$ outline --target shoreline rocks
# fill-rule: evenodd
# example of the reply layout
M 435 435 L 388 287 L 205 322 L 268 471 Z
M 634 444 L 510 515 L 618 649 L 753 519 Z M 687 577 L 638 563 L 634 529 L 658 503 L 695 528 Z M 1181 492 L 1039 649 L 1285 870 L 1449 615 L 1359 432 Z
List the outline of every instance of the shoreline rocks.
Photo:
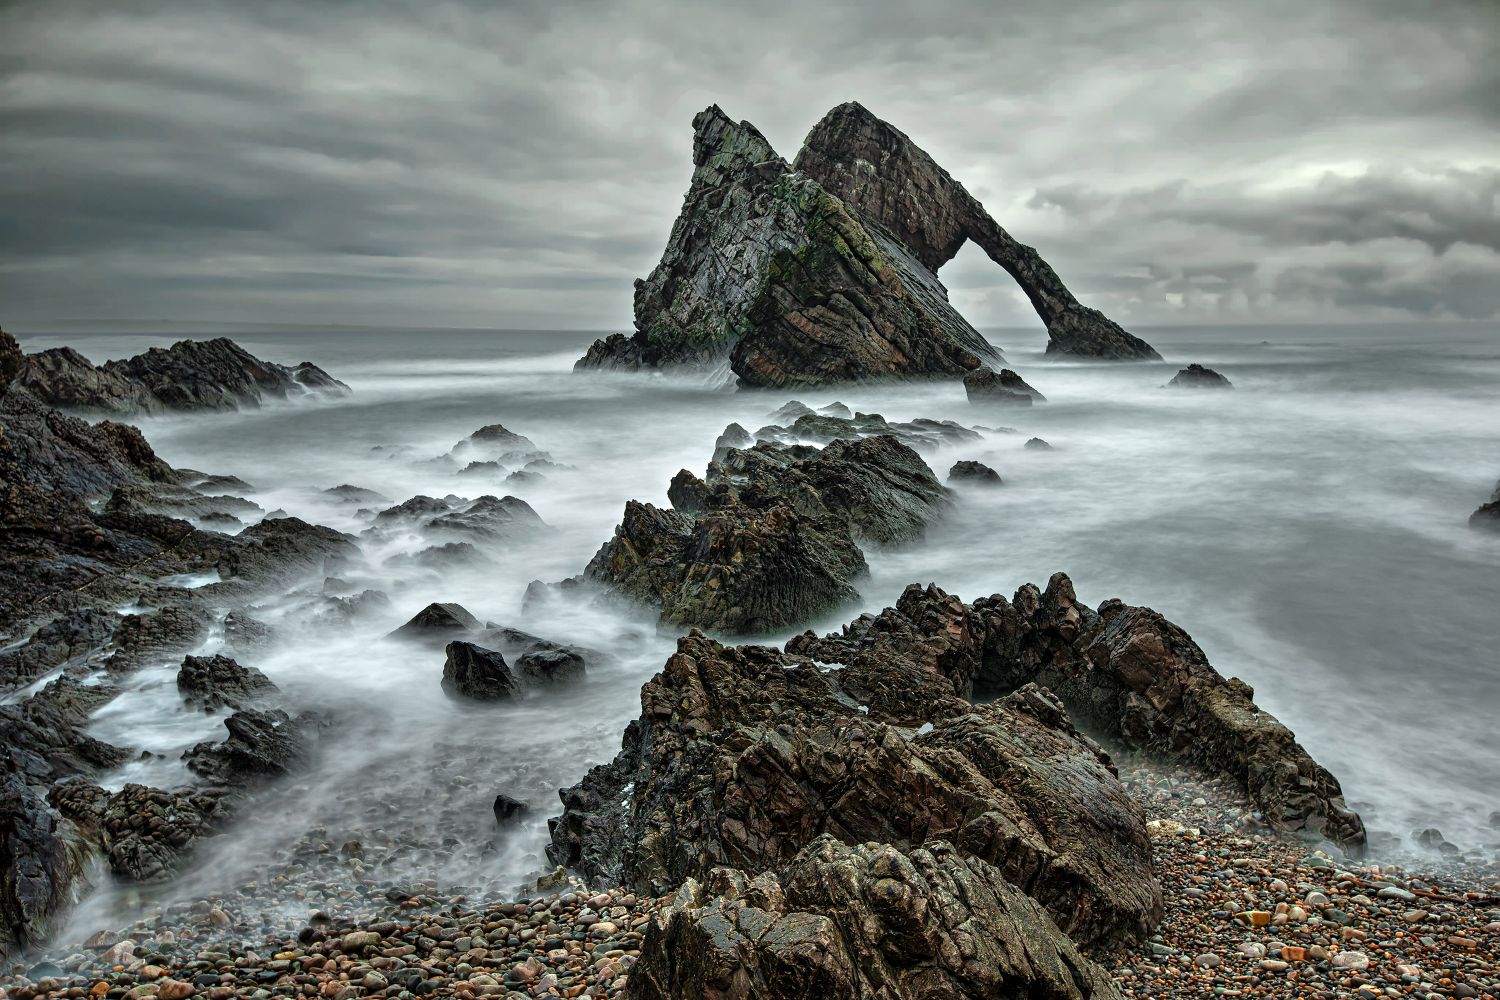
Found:
M 349 387 L 308 361 L 292 366 L 259 360 L 230 339 L 221 337 L 206 341 L 180 341 L 167 348 L 152 348 L 136 357 L 95 366 L 71 347 L 54 348 L 24 356 L 11 378 L 46 404 L 68 410 L 127 415 L 197 410 L 229 410 L 260 405 L 265 399 L 288 399 L 306 396 L 339 396 L 349 394 Z
M 1468 523 L 1471 528 L 1486 531 L 1500 533 L 1500 483 L 1497 483 L 1489 501 L 1483 504 L 1471 514 Z
M 1003 369 L 998 373 L 987 367 L 979 367 L 962 377 L 967 398 L 971 404 L 1002 404 L 1028 406 L 1034 403 L 1046 402 L 1046 398 L 1022 379 L 1018 374 L 1009 369 Z

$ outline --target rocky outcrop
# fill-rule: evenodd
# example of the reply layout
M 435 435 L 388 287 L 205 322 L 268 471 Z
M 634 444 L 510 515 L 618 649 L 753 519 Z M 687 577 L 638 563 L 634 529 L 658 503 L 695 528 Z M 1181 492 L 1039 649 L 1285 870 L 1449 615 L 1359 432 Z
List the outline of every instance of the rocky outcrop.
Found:
M 956 376 L 1002 357 L 953 308 L 936 273 L 971 239 L 1018 281 L 1049 330 L 1048 351 L 1096 358 L 1157 359 L 1155 350 L 1094 310 L 1081 305 L 1036 251 L 1015 241 L 965 189 L 901 132 L 853 102 L 833 109 L 810 133 L 793 167 L 780 158 L 753 125 L 733 122 L 715 105 L 694 118 L 694 175 L 661 262 L 635 289 L 635 333 L 600 339 L 578 363 L 578 367 L 655 368 L 728 363 L 742 385 L 783 386 L 889 378 Z
M 463 607 L 455 603 L 435 603 L 424 608 L 399 628 L 390 633 L 389 637 L 425 641 L 448 641 L 451 637 L 468 633 L 480 628 L 480 622 Z
M 709 1000 L 731 996 L 745 1000 L 780 1000 L 791 996 L 850 1000 L 869 997 L 909 1000 L 936 997 L 985 997 L 1000 1000 L 1112 1000 L 1119 996 L 1104 970 L 1082 955 L 1039 906 L 1006 882 L 992 866 L 939 840 L 909 850 L 886 844 L 846 845 L 830 835 L 816 839 L 779 870 L 755 873 L 723 868 L 712 871 L 704 882 L 688 882 L 648 932 L 637 964 L 631 969 L 629 995 L 644 1000 Z
M 876 616 L 863 616 L 836 636 L 794 638 L 787 649 L 825 661 L 874 656 L 901 657 L 931 663 L 956 679 L 959 694 L 1001 695 L 1035 682 L 1056 693 L 1078 724 L 1125 746 L 1167 759 L 1191 762 L 1236 780 L 1272 826 L 1359 849 L 1366 838 L 1361 820 L 1344 802 L 1338 781 L 1308 755 L 1285 726 L 1255 705 L 1250 686 L 1219 674 L 1187 633 L 1154 611 L 1107 600 L 1095 611 L 1077 602 L 1070 579 L 1059 572 L 1044 590 L 1027 584 L 1010 600 L 996 594 L 967 606 L 933 588 L 910 587 L 896 606 Z
M 988 214 L 980 203 L 905 134 L 852 101 L 834 108 L 810 131 L 794 167 L 903 245 L 926 270 L 936 273 L 970 239 L 1017 281 L 1049 331 L 1047 352 L 1116 360 L 1154 360 L 1160 357 L 1147 343 L 1129 334 L 1096 310 L 1081 305 L 1036 250 L 1019 243 Z
M 978 485 L 994 486 L 1003 484 L 999 474 L 992 468 L 978 461 L 962 460 L 955 463 L 950 469 L 948 475 L 949 481 Z
M 1009 369 L 1003 369 L 998 373 L 987 367 L 981 367 L 966 374 L 963 379 L 966 396 L 971 403 L 988 405 L 992 403 L 1030 405 L 1035 402 L 1046 402 L 1045 397 L 1027 383 L 1016 373 Z
M 187 704 L 208 711 L 216 711 L 226 707 L 235 710 L 249 708 L 279 689 L 258 669 L 241 665 L 232 658 L 216 654 L 211 656 L 187 656 L 183 660 L 176 679 L 177 688 Z
M 1233 387 L 1231 382 L 1219 372 L 1196 363 L 1193 363 L 1182 369 L 1167 383 L 1168 387 L 1197 389 L 1204 388 L 1214 388 L 1225 389 Z
M 1470 527 L 1480 530 L 1495 532 L 1500 532 L 1500 483 L 1497 483 L 1489 501 L 1478 508 L 1470 515 L 1469 522 Z
M 78 838 L 69 831 L 69 822 L 50 810 L 41 796 L 18 774 L 8 772 L 0 765 L 0 962 L 16 957 L 44 943 L 58 927 L 86 884 L 84 877 L 88 854 L 77 846 Z
M 742 384 L 778 386 L 864 379 L 956 375 L 999 355 L 950 305 L 942 285 L 895 238 L 863 220 L 808 176 L 794 172 L 749 122 L 734 123 L 715 105 L 694 118 L 694 175 L 660 263 L 635 289 L 635 335 L 617 335 L 593 344 L 578 367 L 656 368 L 729 363 Z
M 1010 882 L 1041 902 L 1076 941 L 1105 948 L 1142 937 L 1161 912 L 1143 816 L 1118 782 L 1103 752 L 1077 733 L 1050 695 L 1032 687 L 994 704 L 975 706 L 961 697 L 969 682 L 961 659 L 938 655 L 922 659 L 872 647 L 847 658 L 830 648 L 816 656 L 755 646 L 726 647 L 697 633 L 680 640 L 677 652 L 642 690 L 642 715 L 627 733 L 621 755 L 562 794 L 565 810 L 553 826 L 550 857 L 594 877 L 658 894 L 720 866 L 758 873 L 787 864 L 822 832 L 851 845 L 868 841 L 915 846 L 937 837 L 992 865 Z
M 205 341 L 181 341 L 168 348 L 153 348 L 128 360 L 110 361 L 97 367 L 72 348 L 55 348 L 27 355 L 13 379 L 47 404 L 65 409 L 125 415 L 183 410 L 223 410 L 258 405 L 267 399 L 287 399 L 310 395 L 344 395 L 349 388 L 309 361 L 291 367 L 260 360 L 226 337 Z
M 467 641 L 448 642 L 441 688 L 452 697 L 478 701 L 508 700 L 520 696 L 526 689 L 564 684 L 580 679 L 585 674 L 585 660 L 579 652 L 527 636 L 533 641 L 515 644 L 526 649 L 510 665 L 502 652 Z
M 888 435 L 851 441 L 837 440 L 822 449 L 764 443 L 749 449 L 731 449 L 709 467 L 707 481 L 682 472 L 672 481 L 670 510 L 630 500 L 615 535 L 591 560 L 585 574 L 632 598 L 660 608 L 663 622 L 733 633 L 764 632 L 793 625 L 854 599 L 853 581 L 866 570 L 861 543 L 894 544 L 914 539 L 949 504 L 947 492 L 915 452 Z

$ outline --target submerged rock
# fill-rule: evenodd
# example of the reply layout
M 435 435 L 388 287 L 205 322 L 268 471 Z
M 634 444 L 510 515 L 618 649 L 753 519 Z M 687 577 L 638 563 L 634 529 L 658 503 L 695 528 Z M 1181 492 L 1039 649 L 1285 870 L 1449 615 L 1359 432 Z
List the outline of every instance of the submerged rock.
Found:
M 951 467 L 948 476 L 950 482 L 957 481 L 980 485 L 1000 485 L 1002 481 L 1001 477 L 994 469 L 980 462 L 969 460 L 962 460 L 957 462 Z
M 972 403 L 997 403 L 1017 405 L 1030 405 L 1034 402 L 1046 402 L 1045 397 L 1029 385 L 1011 369 L 1003 369 L 998 373 L 987 367 L 980 367 L 966 374 L 963 379 L 964 386 L 968 400 Z
M 454 603 L 432 603 L 417 613 L 413 618 L 389 635 L 394 638 L 433 640 L 476 631 L 481 627 L 480 622 L 461 605 Z
M 132 358 L 96 367 L 71 348 L 55 348 L 27 356 L 14 381 L 48 404 L 64 408 L 116 414 L 155 413 L 176 410 L 221 410 L 258 405 L 267 398 L 284 399 L 308 395 L 345 395 L 350 388 L 309 362 L 288 366 L 260 360 L 226 337 L 205 341 L 181 341 L 168 348 L 153 348 Z
M 1182 369 L 1167 383 L 1168 387 L 1191 388 L 1232 388 L 1232 383 L 1223 375 L 1212 369 L 1193 363 Z
M 1081 954 L 1038 905 L 1008 883 L 996 868 L 938 839 L 908 850 L 887 844 L 848 845 L 827 834 L 815 840 L 778 870 L 759 872 L 717 868 L 703 882 L 689 881 L 650 929 L 630 976 L 630 995 L 648 1000 L 710 1000 L 731 995 L 742 1000 L 781 1000 L 790 996 L 838 998 L 877 997 L 893 1000 L 925 1000 L 932 997 L 982 997 L 1049 1000 L 1115 1000 L 1119 995 L 1104 970 Z
M 1500 483 L 1497 483 L 1489 501 L 1478 508 L 1471 515 L 1468 522 L 1471 528 L 1494 532 L 1500 532 Z

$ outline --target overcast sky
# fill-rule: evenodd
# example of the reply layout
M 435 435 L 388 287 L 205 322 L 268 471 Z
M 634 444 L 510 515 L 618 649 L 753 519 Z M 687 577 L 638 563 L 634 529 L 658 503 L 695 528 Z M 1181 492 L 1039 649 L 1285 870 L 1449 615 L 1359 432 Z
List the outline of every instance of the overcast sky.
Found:
M 655 265 L 690 176 L 691 116 L 711 102 L 757 125 L 788 160 L 826 109 L 853 98 L 905 130 L 976 195 L 1017 238 L 1038 247 L 1082 299 L 1128 324 L 1493 318 L 1500 314 L 1500 3 L 1495 0 L 1126 0 L 1116 3 L 849 0 L 791 3 L 537 2 L 131 2 L 0 2 L 0 323 L 12 326 L 90 318 L 628 330 L 633 280 Z M 969 247 L 941 273 L 960 308 L 979 326 L 1036 322 L 1009 278 Z

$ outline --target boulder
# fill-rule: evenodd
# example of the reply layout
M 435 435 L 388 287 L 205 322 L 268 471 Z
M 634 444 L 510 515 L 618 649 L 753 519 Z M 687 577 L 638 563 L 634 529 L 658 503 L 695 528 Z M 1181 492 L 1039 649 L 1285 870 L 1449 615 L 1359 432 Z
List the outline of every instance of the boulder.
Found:
M 128 783 L 120 792 L 108 796 L 100 810 L 98 823 L 110 869 L 115 875 L 133 882 L 159 882 L 168 880 L 181 869 L 188 855 L 199 841 L 222 830 L 233 816 L 230 801 L 223 789 L 184 788 L 167 790 Z
M 1167 387 L 1190 388 L 1232 388 L 1232 383 L 1226 377 L 1214 370 L 1193 362 L 1180 371 L 1167 383 Z
M 960 482 L 977 485 L 1000 485 L 1002 481 L 1001 477 L 994 469 L 978 461 L 962 460 L 955 463 L 949 471 L 948 478 L 950 482 Z
M 420 611 L 402 626 L 390 633 L 388 637 L 429 641 L 448 640 L 453 636 L 478 631 L 481 627 L 480 622 L 462 606 L 455 603 L 432 603 Z
M 278 689 L 262 672 L 252 667 L 243 666 L 233 659 L 219 654 L 209 656 L 188 656 L 184 658 L 176 679 L 178 690 L 188 704 L 206 711 L 216 711 L 226 707 L 237 710 L 248 708 Z
M 444 691 L 451 697 L 479 701 L 509 700 L 519 694 L 521 684 L 500 652 L 484 648 L 471 642 L 455 640 L 447 644 L 441 685 Z
M 270 778 L 293 773 L 303 767 L 316 747 L 319 720 L 315 714 L 305 713 L 295 718 L 278 709 L 263 710 L 243 709 L 229 716 L 224 723 L 230 735 L 220 743 L 202 742 L 182 754 L 189 769 L 211 783 L 228 787 L 243 787 Z
M 1030 405 L 1034 402 L 1045 402 L 1046 398 L 1010 369 L 1003 369 L 998 373 L 987 367 L 980 367 L 966 374 L 963 382 L 967 397 L 971 403 L 982 404 L 996 403 L 1014 405 Z
M 778 870 L 757 873 L 715 868 L 704 882 L 688 881 L 648 929 L 640 957 L 630 972 L 629 995 L 644 1000 L 781 1000 L 790 996 L 847 1000 L 870 997 L 911 1000 L 939 997 L 1036 998 L 1040 1000 L 1116 1000 L 1119 996 L 1105 971 L 1081 953 L 1038 905 L 1008 883 L 994 867 L 939 840 L 906 849 L 886 844 L 848 845 L 827 834 L 816 839 Z
M 939 837 L 994 865 L 1005 878 L 1044 904 L 1074 940 L 1103 948 L 1141 939 L 1160 914 L 1160 892 L 1152 873 L 1144 816 L 1116 778 L 1106 756 L 1075 730 L 1050 695 L 1032 687 L 991 705 L 971 706 L 943 670 L 952 664 L 940 657 L 927 662 L 876 650 L 841 662 L 753 646 L 726 647 L 697 633 L 680 640 L 677 653 L 642 689 L 642 717 L 628 730 L 621 755 L 563 793 L 564 813 L 553 825 L 550 858 L 594 878 L 658 895 L 719 865 L 758 872 L 784 865 L 822 832 L 851 845 L 870 841 L 914 845 Z
M 493 805 L 493 812 L 497 826 L 504 828 L 517 825 L 523 821 L 529 813 L 529 808 L 526 803 L 502 793 L 496 796 Z

